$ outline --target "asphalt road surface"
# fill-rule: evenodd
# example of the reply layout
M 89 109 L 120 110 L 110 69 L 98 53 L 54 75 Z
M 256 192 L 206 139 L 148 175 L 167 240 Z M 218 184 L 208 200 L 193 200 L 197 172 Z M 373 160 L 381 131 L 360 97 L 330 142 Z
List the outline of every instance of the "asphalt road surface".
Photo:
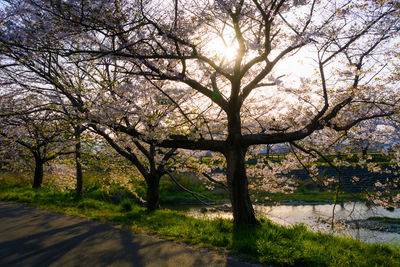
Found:
M 176 267 L 195 266 L 258 266 L 241 262 L 233 258 L 228 257 L 206 249 L 194 248 L 186 245 L 163 240 L 152 236 L 138 234 L 134 234 L 115 225 L 99 222 L 82 218 L 55 213 L 24 205 L 0 201 L 0 266 L 86 266 L 155 266 L 159 267 L 170 266 Z

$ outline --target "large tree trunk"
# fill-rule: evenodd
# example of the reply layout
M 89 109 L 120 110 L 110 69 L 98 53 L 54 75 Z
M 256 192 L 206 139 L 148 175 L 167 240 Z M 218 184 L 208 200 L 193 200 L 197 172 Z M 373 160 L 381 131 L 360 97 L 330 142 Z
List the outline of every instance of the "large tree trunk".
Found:
M 149 211 L 153 211 L 159 208 L 159 185 L 160 177 L 157 175 L 150 175 L 147 180 L 147 208 Z
M 83 181 L 82 169 L 81 162 L 81 143 L 82 142 L 78 141 L 77 142 L 75 145 L 75 155 L 76 173 L 76 196 L 77 198 L 81 198 L 82 197 Z
M 249 196 L 248 187 L 248 182 L 246 174 L 245 163 L 245 157 L 246 149 L 237 148 L 235 149 L 230 149 L 226 152 L 227 168 L 227 177 L 229 193 L 232 206 L 234 222 L 236 226 L 246 225 L 255 226 L 259 225 L 259 223 L 255 216 L 254 210 Z
M 252 226 L 256 226 L 260 224 L 258 220 L 256 219 L 253 207 L 249 196 L 248 187 L 248 182 L 246 174 L 245 159 L 247 148 L 243 146 L 242 141 L 241 129 L 240 112 L 233 112 L 228 115 L 228 129 L 229 133 L 227 141 L 228 145 L 224 154 L 227 162 L 227 179 L 230 198 L 232 206 L 234 220 L 235 226 L 247 225 Z
M 44 162 L 40 159 L 40 157 L 35 156 L 35 169 L 33 185 L 32 187 L 35 188 L 41 188 L 43 180 L 43 166 Z

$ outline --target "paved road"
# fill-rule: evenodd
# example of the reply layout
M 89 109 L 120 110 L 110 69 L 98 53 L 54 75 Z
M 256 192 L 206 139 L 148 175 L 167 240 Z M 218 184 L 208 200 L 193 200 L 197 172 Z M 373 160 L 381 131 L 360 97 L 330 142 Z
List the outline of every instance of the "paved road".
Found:
M 214 252 L 210 252 L 204 249 L 192 248 L 185 245 L 159 239 L 151 236 L 134 234 L 130 231 L 122 230 L 115 226 L 81 218 L 49 212 L 36 208 L 13 203 L 4 202 L 0 201 L 0 266 L 91 266 L 155 266 L 159 267 L 168 266 L 180 267 L 189 266 L 251 266 L 251 264 L 241 263 L 231 258 L 227 258 Z

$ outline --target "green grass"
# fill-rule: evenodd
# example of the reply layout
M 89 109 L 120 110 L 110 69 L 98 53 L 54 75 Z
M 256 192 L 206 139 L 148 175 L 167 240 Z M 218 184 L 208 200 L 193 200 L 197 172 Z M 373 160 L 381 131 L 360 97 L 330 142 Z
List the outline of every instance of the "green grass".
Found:
M 243 228 L 235 229 L 231 220 L 221 219 L 208 220 L 192 218 L 184 213 L 165 209 L 149 212 L 131 201 L 128 193 L 122 197 L 122 189 L 115 189 L 113 193 L 102 192 L 98 189 L 92 189 L 86 192 L 85 197 L 80 200 L 75 199 L 73 192 L 60 193 L 47 189 L 34 190 L 30 187 L 4 185 L 0 187 L 0 199 L 24 203 L 59 212 L 127 225 L 134 231 L 145 231 L 169 239 L 206 247 L 222 250 L 248 260 L 279 266 L 400 266 L 400 248 L 388 245 L 367 244 L 352 239 L 307 231 L 305 225 L 297 225 L 290 227 L 279 226 L 266 219 L 261 218 L 262 224 L 260 228 Z
M 371 220 L 380 222 L 385 223 L 396 224 L 400 224 L 400 218 L 383 217 L 370 217 L 366 220 Z
M 300 185 L 295 192 L 287 194 L 283 193 L 269 193 L 264 191 L 254 190 L 251 191 L 251 200 L 258 202 L 283 202 L 290 201 L 313 202 L 334 202 L 336 197 L 336 192 L 320 189 L 309 181 L 301 181 Z M 169 180 L 161 180 L 160 189 L 160 203 L 169 205 L 173 204 L 196 203 L 200 203 L 190 194 L 183 191 Z M 229 201 L 229 195 L 221 189 L 208 190 L 202 186 L 196 185 L 196 183 L 186 183 L 185 186 L 191 190 L 218 202 L 223 201 Z M 340 192 L 338 202 L 349 201 L 355 201 L 365 199 L 364 195 L 360 193 L 352 193 Z M 144 193 L 142 197 L 145 197 Z
M 337 194 L 326 190 L 322 190 L 309 181 L 301 181 L 299 188 L 293 193 L 288 194 L 280 193 L 270 193 L 263 191 L 250 191 L 252 200 L 258 202 L 280 202 L 291 201 L 314 202 L 333 202 Z M 201 204 L 195 197 L 179 188 L 176 184 L 164 176 L 160 182 L 160 201 L 161 205 L 192 204 Z M 176 178 L 182 185 L 190 190 L 217 202 L 229 202 L 229 194 L 220 188 L 210 190 L 205 187 L 205 184 L 192 176 L 181 174 L 175 174 Z M 90 189 L 90 194 L 94 195 L 96 194 L 103 198 L 104 193 L 101 189 L 102 187 L 99 183 L 103 174 L 93 171 L 85 173 L 84 188 Z M 28 186 L 32 183 L 29 176 L 13 173 L 4 173 L 0 175 L 0 184 L 20 184 Z M 144 199 L 146 196 L 146 183 L 141 179 L 133 179 L 131 183 L 137 195 Z M 339 201 L 353 201 L 363 199 L 362 194 L 353 194 L 341 192 L 339 197 Z M 46 182 L 46 184 L 49 188 L 52 185 Z M 121 186 L 117 191 L 123 191 Z M 110 190 L 112 191 L 116 189 L 115 186 Z M 119 197 L 116 193 L 114 197 Z
M 336 192 L 322 191 L 314 189 L 313 190 L 300 188 L 293 193 L 288 194 L 282 193 L 271 193 L 260 191 L 251 192 L 251 200 L 258 202 L 285 202 L 290 201 L 313 202 L 334 202 L 336 196 Z M 167 192 L 160 190 L 160 204 L 177 204 L 200 203 L 190 194 L 181 190 Z M 221 190 L 212 191 L 208 191 L 196 191 L 199 193 L 211 199 L 224 202 L 229 201 L 229 195 Z M 339 202 L 348 201 L 362 200 L 362 194 L 349 193 L 341 192 L 339 196 Z

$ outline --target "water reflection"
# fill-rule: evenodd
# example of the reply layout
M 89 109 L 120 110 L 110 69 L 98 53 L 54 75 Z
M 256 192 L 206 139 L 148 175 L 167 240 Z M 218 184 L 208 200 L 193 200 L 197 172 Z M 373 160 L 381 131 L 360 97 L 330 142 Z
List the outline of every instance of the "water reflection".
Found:
M 373 216 L 383 216 L 395 218 L 400 218 L 400 208 L 389 211 L 381 207 L 367 206 L 364 203 L 356 202 L 333 206 L 333 204 L 313 205 L 287 205 L 273 206 L 255 205 L 255 209 L 258 214 L 261 214 L 277 223 L 285 225 L 290 225 L 296 223 L 305 223 L 312 231 L 328 232 L 332 232 L 330 225 L 328 223 L 332 216 L 335 207 L 334 219 L 343 220 L 347 223 L 351 221 L 366 219 Z M 400 234 L 382 231 L 375 231 L 366 229 L 361 227 L 357 228 L 354 223 L 352 228 L 348 230 L 343 229 L 339 232 L 334 232 L 334 234 L 339 235 L 351 236 L 360 240 L 371 243 L 374 242 L 382 242 L 396 244 L 400 244 Z M 199 207 L 190 207 L 187 212 L 192 216 L 207 218 L 219 217 L 226 218 L 232 218 L 232 213 L 223 211 L 202 213 Z

